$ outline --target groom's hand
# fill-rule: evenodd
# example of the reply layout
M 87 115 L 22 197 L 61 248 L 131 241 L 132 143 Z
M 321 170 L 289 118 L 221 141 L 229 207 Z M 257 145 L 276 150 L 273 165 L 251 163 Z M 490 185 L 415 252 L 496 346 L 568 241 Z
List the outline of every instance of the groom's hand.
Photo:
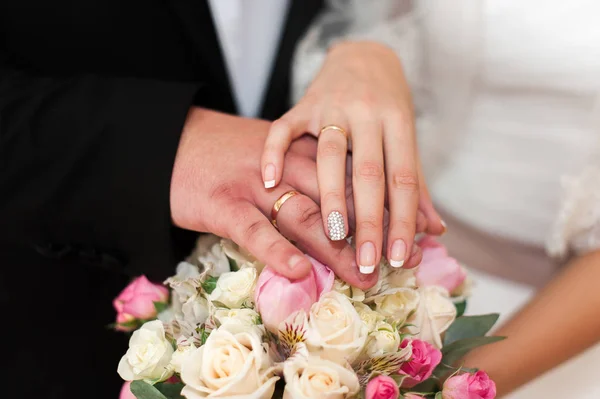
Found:
M 311 265 L 300 249 L 290 243 L 285 237 L 293 241 L 301 248 L 333 269 L 337 275 L 352 285 L 362 288 L 370 287 L 377 281 L 377 275 L 360 275 L 355 259 L 355 252 L 345 241 L 335 242 L 328 239 L 323 228 L 320 209 L 313 197 L 318 194 L 315 158 L 316 144 L 309 139 L 297 141 L 288 153 L 282 183 L 273 189 L 265 189 L 261 180 L 260 157 L 269 126 L 269 122 L 241 118 L 193 107 L 188 116 L 181 139 L 173 171 L 171 186 L 171 212 L 174 223 L 180 227 L 201 232 L 209 232 L 231 239 L 248 250 L 260 260 L 290 278 L 301 278 L 309 272 Z M 277 219 L 279 231 L 269 222 L 272 206 L 283 193 L 294 190 L 301 193 L 290 198 L 282 206 Z

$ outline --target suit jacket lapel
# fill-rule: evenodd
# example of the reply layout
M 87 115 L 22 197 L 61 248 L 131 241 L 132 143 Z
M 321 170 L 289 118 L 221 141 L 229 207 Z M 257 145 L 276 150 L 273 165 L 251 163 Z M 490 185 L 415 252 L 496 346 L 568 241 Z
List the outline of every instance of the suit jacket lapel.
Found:
M 198 52 L 201 61 L 206 67 L 214 81 L 206 82 L 210 86 L 219 86 L 209 91 L 212 93 L 218 93 L 222 100 L 218 102 L 221 110 L 229 112 L 235 112 L 236 108 L 232 93 L 232 87 L 229 78 L 222 50 L 219 44 L 219 39 L 214 24 L 209 4 L 206 0 L 165 0 L 176 16 L 181 20 L 182 26 L 186 35 L 193 45 L 194 51 Z
M 290 91 L 291 65 L 297 42 L 303 35 L 310 24 L 323 6 L 324 0 L 291 0 L 286 22 L 278 48 L 276 60 L 273 66 L 270 81 L 264 98 L 261 115 L 265 119 L 273 120 L 279 117 L 286 112 L 290 104 Z

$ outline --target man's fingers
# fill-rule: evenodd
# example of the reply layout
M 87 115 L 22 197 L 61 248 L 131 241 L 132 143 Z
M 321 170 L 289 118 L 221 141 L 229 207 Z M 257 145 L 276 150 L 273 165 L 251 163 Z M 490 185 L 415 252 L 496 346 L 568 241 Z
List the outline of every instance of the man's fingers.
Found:
M 298 279 L 307 275 L 312 267 L 310 262 L 302 252 L 282 236 L 262 213 L 250 203 L 239 201 L 232 203 L 231 208 L 223 213 L 230 220 L 223 223 L 233 228 L 229 235 L 236 243 L 245 248 L 258 259 L 267 265 L 273 268 L 279 273 L 291 279 Z
M 340 278 L 354 286 L 361 288 L 367 288 L 373 286 L 377 280 L 377 274 L 365 276 L 360 274 L 355 259 L 355 250 L 345 241 L 339 241 L 335 242 L 328 239 L 323 226 L 320 209 L 316 203 L 306 196 L 302 195 L 295 195 L 286 202 L 279 211 L 277 222 L 280 230 L 284 235 L 292 240 L 301 248 L 309 254 L 330 267 Z

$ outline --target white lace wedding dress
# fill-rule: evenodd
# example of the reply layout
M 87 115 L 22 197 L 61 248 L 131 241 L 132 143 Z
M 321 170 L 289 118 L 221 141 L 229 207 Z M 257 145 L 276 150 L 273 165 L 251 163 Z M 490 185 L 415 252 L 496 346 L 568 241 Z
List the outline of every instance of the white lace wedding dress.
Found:
M 314 25 L 298 48 L 294 71 L 295 96 L 299 97 L 322 63 L 327 48 L 333 41 L 349 38 L 365 38 L 384 42 L 396 50 L 402 61 L 412 88 L 417 109 L 419 146 L 432 195 L 450 227 L 445 239 L 454 255 L 474 270 L 477 283 L 470 311 L 474 313 L 501 312 L 506 319 L 533 294 L 536 287 L 546 282 L 569 256 L 600 249 L 600 23 L 600 2 L 596 0 L 459 0 L 338 0 L 329 2 L 330 8 Z M 552 371 L 514 394 L 509 398 L 600 398 L 600 346 Z

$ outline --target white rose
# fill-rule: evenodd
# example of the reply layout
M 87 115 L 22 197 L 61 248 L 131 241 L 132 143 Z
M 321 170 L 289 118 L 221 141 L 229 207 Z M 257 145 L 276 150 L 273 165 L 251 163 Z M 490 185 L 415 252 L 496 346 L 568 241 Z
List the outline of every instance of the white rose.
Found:
M 368 333 L 368 329 L 366 325 L 360 318 L 357 312 L 348 298 L 341 294 L 333 291 L 323 295 L 318 302 L 312 305 L 310 312 L 307 333 L 307 345 L 310 351 L 326 359 L 342 364 L 346 361 L 351 363 L 361 352 L 365 344 Z
M 187 300 L 182 306 L 183 320 L 188 323 L 193 325 L 197 325 L 205 322 L 209 315 L 208 300 L 200 294 L 195 294 Z
M 236 323 L 250 326 L 253 325 L 257 325 L 260 318 L 259 314 L 255 311 L 251 309 L 246 308 L 244 309 L 218 309 L 214 311 L 214 317 L 218 322 L 221 325 L 232 323 Z
M 379 313 L 374 311 L 368 306 L 362 303 L 358 302 L 359 303 L 354 303 L 354 306 L 359 315 L 361 319 L 367 326 L 369 332 L 374 330 L 377 324 L 386 318 Z
M 428 342 L 440 349 L 442 346 L 441 335 L 452 323 L 455 319 L 457 313 L 456 308 L 449 297 L 447 290 L 438 286 L 428 286 L 419 289 L 420 295 L 420 303 L 415 313 L 409 318 L 408 323 L 415 325 L 408 328 L 408 331 L 416 335 L 415 337 Z
M 376 327 L 369 335 L 365 349 L 366 355 L 371 358 L 381 356 L 386 353 L 397 352 L 401 342 L 400 340 L 400 336 L 397 330 L 389 324 L 384 322 L 379 322 Z
M 352 301 L 356 302 L 360 302 L 364 301 L 365 297 L 365 293 L 360 289 L 352 286 L 340 279 L 336 278 L 334 282 L 333 290 L 342 294 L 348 297 Z
M 400 323 L 404 322 L 411 312 L 415 311 L 419 303 L 419 295 L 418 291 L 411 288 L 399 288 L 393 293 L 379 296 L 374 298 L 375 310 L 380 313 L 388 319 L 396 323 Z
M 239 308 L 245 305 L 251 305 L 253 302 L 253 298 L 257 277 L 257 269 L 248 267 L 235 272 L 230 272 L 222 274 L 217 281 L 216 287 L 210 295 L 209 299 L 212 301 L 217 301 L 229 308 Z
M 118 372 L 122 379 L 128 381 L 139 380 L 143 379 L 152 382 L 163 381 L 169 378 L 173 372 L 169 365 L 173 351 L 171 343 L 166 340 L 162 322 L 157 320 L 146 323 L 132 334 L 129 343 L 129 348 L 127 352 L 121 359 L 118 366 Z
M 284 364 L 284 375 L 286 383 L 283 399 L 339 399 L 352 398 L 359 392 L 360 388 L 358 378 L 354 372 L 334 362 L 322 359 L 316 356 L 310 356 L 306 358 L 302 356 L 297 356 Z
M 186 385 L 180 393 L 188 399 L 216 398 L 270 399 L 274 393 L 275 384 L 279 377 L 275 376 L 272 361 L 268 355 L 258 328 L 247 327 L 241 331 L 238 324 L 230 324 L 222 326 L 212 332 L 204 345 L 194 350 L 186 357 L 182 367 L 181 378 Z
M 174 372 L 181 373 L 181 367 L 188 355 L 192 353 L 196 348 L 194 345 L 186 345 L 182 346 L 178 346 L 177 350 L 175 350 L 172 356 L 171 360 L 170 365 Z
M 196 248 L 193 255 L 205 268 L 204 272 L 209 274 L 211 276 L 217 277 L 227 272 L 230 272 L 230 263 L 221 245 L 221 238 L 213 235 L 203 235 L 198 239 Z

